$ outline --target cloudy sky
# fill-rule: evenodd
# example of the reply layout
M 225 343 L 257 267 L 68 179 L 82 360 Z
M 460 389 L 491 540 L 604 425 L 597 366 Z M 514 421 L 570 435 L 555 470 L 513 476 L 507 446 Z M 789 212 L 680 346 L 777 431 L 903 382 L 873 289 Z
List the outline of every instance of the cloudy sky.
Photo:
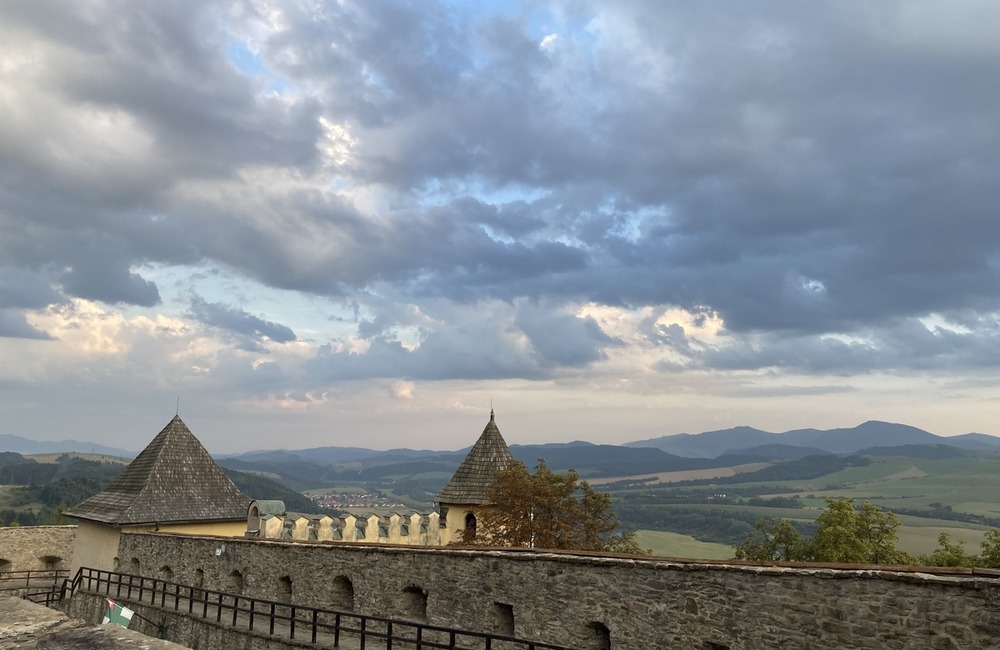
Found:
M 855 425 L 870 418 L 903 422 L 945 435 L 977 431 L 999 435 L 1000 315 L 1000 4 L 993 0 L 531 1 L 387 0 L 296 1 L 6 0 L 0 4 L 0 432 L 40 439 L 78 438 L 139 450 L 176 411 L 212 451 L 329 445 L 455 449 L 472 443 L 488 419 L 491 399 L 508 442 L 621 441 L 746 424 L 769 430 Z

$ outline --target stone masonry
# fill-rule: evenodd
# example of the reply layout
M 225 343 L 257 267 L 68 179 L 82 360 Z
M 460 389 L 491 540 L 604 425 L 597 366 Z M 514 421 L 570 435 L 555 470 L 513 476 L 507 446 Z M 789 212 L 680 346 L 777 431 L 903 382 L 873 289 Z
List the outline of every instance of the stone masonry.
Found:
M 18 571 L 39 570 L 47 568 L 66 569 L 72 556 L 77 526 L 38 526 L 36 527 L 18 527 L 0 528 L 0 571 Z
M 890 570 L 807 567 L 786 568 L 522 551 L 388 546 L 353 543 L 305 543 L 148 534 L 123 534 L 119 548 L 122 570 L 152 576 L 170 574 L 174 581 L 310 606 L 409 619 L 420 618 L 432 624 L 487 631 L 512 630 L 518 637 L 582 648 L 753 650 L 829 648 L 847 649 L 1000 648 L 1000 580 L 968 574 L 942 575 Z

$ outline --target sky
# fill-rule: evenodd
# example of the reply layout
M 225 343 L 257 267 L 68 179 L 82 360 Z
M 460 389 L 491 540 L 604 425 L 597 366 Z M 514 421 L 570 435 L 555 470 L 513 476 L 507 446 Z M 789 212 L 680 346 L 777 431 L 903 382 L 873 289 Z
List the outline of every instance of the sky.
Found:
M 508 443 L 583 441 L 608 443 L 747 425 L 767 430 L 849 427 L 871 419 L 908 423 L 942 435 L 1000 432 L 996 419 L 1000 362 L 1000 104 L 1000 4 L 993 0 L 789 0 L 447 1 L 6 0 L 0 4 L 0 432 L 41 440 L 72 438 L 139 450 L 177 413 L 212 452 L 333 445 L 457 449 L 470 445 L 488 421 L 491 405 Z

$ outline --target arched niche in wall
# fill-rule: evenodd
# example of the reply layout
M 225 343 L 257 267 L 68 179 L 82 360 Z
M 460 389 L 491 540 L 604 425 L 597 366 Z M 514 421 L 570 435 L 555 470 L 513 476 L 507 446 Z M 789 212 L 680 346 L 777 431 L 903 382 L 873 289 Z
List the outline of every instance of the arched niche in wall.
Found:
M 354 598 L 354 589 L 352 581 L 347 576 L 337 575 L 331 583 L 331 592 L 330 605 L 332 609 L 340 611 L 351 612 L 355 611 Z
M 244 575 L 238 570 L 233 570 L 227 578 L 226 585 L 226 591 L 230 593 L 242 594 L 244 589 Z
M 402 601 L 403 609 L 403 616 L 411 620 L 422 622 L 427 622 L 427 606 L 428 596 L 426 591 L 420 587 L 415 585 L 411 585 L 403 588 L 403 597 Z
M 611 643 L 610 630 L 604 623 L 598 622 L 591 622 L 588 626 L 591 633 L 591 643 L 588 647 L 594 650 L 611 650 Z
M 42 569 L 49 570 L 55 570 L 64 568 L 63 558 L 52 555 L 45 555 L 38 558 Z
M 497 634 L 511 636 L 515 636 L 515 624 L 513 606 L 514 605 L 500 602 L 494 602 L 494 629 Z

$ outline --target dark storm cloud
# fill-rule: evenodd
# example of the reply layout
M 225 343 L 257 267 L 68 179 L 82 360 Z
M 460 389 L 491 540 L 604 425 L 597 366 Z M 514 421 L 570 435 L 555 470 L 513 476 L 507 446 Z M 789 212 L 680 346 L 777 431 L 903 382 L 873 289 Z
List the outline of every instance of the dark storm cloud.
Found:
M 0 338 L 17 338 L 47 340 L 52 340 L 51 336 L 45 332 L 41 331 L 27 323 L 23 314 L 11 309 L 0 308 Z
M 51 287 L 51 279 L 45 278 L 43 273 L 35 272 L 19 268 L 6 266 L 0 268 L 0 308 L 6 307 L 36 309 L 63 302 L 63 297 Z
M 61 277 L 62 286 L 69 294 L 83 298 L 111 303 L 120 302 L 149 307 L 160 304 L 160 296 L 156 285 L 124 267 L 121 261 L 93 258 L 82 263 L 82 266 L 68 269 Z
M 571 314 L 560 313 L 549 308 L 532 307 L 519 310 L 517 324 L 530 341 L 542 364 L 557 367 L 580 367 L 604 358 L 604 348 L 621 344 L 618 340 L 605 334 L 593 318 L 579 318 Z
M 210 303 L 199 297 L 194 297 L 191 301 L 190 310 L 193 317 L 200 322 L 215 327 L 241 335 L 258 338 L 265 337 L 279 343 L 295 341 L 297 337 L 289 327 L 257 317 L 238 308 L 215 303 Z
M 218 264 L 266 285 L 373 304 L 376 292 L 410 304 L 438 298 L 469 306 L 492 300 L 564 304 L 584 302 L 632 307 L 671 305 L 719 314 L 738 343 L 702 356 L 679 331 L 664 332 L 662 342 L 715 368 L 787 367 L 809 372 L 994 363 L 995 327 L 986 322 L 1000 305 L 1000 128 L 994 114 L 1000 95 L 1000 52 L 988 28 L 1000 19 L 1000 5 L 968 2 L 958 8 L 908 1 L 709 3 L 633 1 L 531 5 L 543 18 L 456 11 L 446 3 L 392 1 L 329 3 L 58 3 L 6 2 L 0 10 L 0 37 L 13 61 L 0 113 L 0 259 L 52 293 L 149 306 L 160 300 L 158 288 L 134 269 L 141 264 Z M 499 346 L 476 367 L 446 345 L 464 330 L 460 323 L 430 326 L 414 353 L 384 333 L 404 322 L 385 307 L 365 330 L 373 344 L 364 358 L 326 354 L 344 374 L 419 377 L 538 376 L 545 369 L 592 363 L 612 344 L 593 322 L 520 312 L 517 324 L 535 352 L 503 355 L 513 342 L 496 331 L 479 332 Z M 931 314 L 968 314 L 969 332 L 908 335 L 900 325 Z M 259 46 L 261 73 L 239 71 L 226 57 L 232 40 Z M 324 122 L 344 127 L 344 157 L 325 157 Z M 238 315 L 233 327 L 264 334 Z M 334 178 L 345 182 L 347 194 L 332 194 Z M 357 196 L 378 196 L 375 208 Z

